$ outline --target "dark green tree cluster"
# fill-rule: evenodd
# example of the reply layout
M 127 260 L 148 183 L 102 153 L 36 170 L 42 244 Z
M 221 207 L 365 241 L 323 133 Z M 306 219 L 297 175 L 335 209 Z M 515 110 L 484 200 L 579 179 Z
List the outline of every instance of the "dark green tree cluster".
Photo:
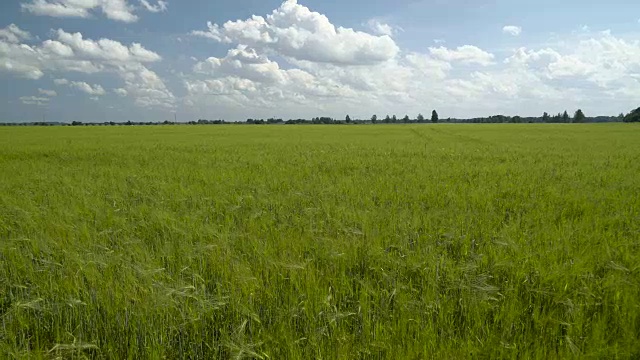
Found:
M 578 109 L 575 113 L 574 115 L 573 122 L 578 123 L 582 123 L 586 122 L 586 117 L 581 109 Z
M 370 119 L 370 122 L 374 124 L 381 122 L 384 123 L 424 123 L 428 122 L 422 114 L 418 114 L 418 116 L 413 120 L 409 115 L 405 115 L 402 119 L 398 119 L 397 115 L 386 115 L 384 119 L 379 120 L 378 116 L 374 114 Z M 431 122 L 436 123 L 439 121 L 437 110 L 433 110 L 432 115 Z M 346 120 L 347 123 L 351 123 L 358 122 L 350 119 Z
M 634 110 L 630 112 L 630 113 L 623 117 L 623 121 L 627 123 L 636 122 L 640 122 L 640 108 L 638 108 Z
M 280 118 L 270 118 L 266 120 L 262 119 L 253 119 L 249 118 L 251 119 L 247 119 L 246 123 L 249 124 L 283 124 L 284 120 Z
M 542 122 L 549 123 L 569 123 L 571 122 L 571 118 L 568 112 L 566 110 L 562 113 L 559 113 L 553 116 L 551 116 L 546 112 L 544 112 L 542 118 Z
M 541 117 L 530 117 L 512 116 L 496 115 L 485 118 L 461 119 L 452 119 L 451 122 L 462 123 L 574 123 L 597 122 L 614 122 L 620 120 L 616 117 L 612 117 L 604 116 L 592 118 L 587 118 L 582 110 L 578 109 L 572 118 L 567 111 L 552 116 L 545 111 Z

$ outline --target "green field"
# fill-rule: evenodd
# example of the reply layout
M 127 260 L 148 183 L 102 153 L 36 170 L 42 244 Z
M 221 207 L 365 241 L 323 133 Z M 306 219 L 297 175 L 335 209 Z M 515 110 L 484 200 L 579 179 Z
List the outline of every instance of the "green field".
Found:
M 0 358 L 193 359 L 261 358 L 266 359 L 354 359 L 501 358 L 524 359 L 583 358 L 634 359 L 640 358 L 640 126 L 628 124 L 590 125 L 223 126 L 0 128 Z

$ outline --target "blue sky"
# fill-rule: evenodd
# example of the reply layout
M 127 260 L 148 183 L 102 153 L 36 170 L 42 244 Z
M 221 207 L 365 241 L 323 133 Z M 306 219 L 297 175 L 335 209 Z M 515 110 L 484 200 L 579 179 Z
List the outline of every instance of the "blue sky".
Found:
M 500 114 L 528 116 L 581 108 L 589 115 L 616 114 L 640 107 L 640 3 L 626 0 L 596 1 L 439 0 L 275 1 L 254 0 L 222 1 L 195 0 L 4 0 L 0 5 L 0 114 L 1 122 L 50 120 L 55 121 L 160 121 L 177 116 L 182 122 L 202 118 L 242 121 L 250 117 L 308 118 L 318 116 L 368 118 L 374 113 L 380 116 L 429 114 L 435 107 L 443 117 L 467 117 Z

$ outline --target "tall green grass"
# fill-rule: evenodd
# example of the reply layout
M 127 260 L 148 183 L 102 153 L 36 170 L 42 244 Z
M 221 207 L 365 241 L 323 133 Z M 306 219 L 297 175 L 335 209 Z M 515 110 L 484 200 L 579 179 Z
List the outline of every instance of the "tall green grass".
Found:
M 584 358 L 640 358 L 640 126 L 616 125 L 359 126 L 256 126 L 69 128 L 0 128 L 0 358 L 194 359 L 259 358 L 265 359 Z

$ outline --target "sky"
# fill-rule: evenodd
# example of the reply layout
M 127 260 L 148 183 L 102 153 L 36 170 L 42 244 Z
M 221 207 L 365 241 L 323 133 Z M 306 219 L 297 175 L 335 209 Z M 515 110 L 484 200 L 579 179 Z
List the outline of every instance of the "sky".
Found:
M 640 2 L 629 0 L 342 0 L 238 0 L 232 1 L 184 0 L 2 0 L 0 10 L 0 122 L 53 121 L 71 122 L 144 121 L 219 119 L 242 122 L 248 118 L 307 118 L 328 116 L 342 120 L 348 113 L 351 118 L 368 119 L 374 114 L 416 117 L 436 109 L 442 118 L 487 116 L 496 114 L 530 116 L 582 109 L 587 116 L 624 114 L 640 106 Z

